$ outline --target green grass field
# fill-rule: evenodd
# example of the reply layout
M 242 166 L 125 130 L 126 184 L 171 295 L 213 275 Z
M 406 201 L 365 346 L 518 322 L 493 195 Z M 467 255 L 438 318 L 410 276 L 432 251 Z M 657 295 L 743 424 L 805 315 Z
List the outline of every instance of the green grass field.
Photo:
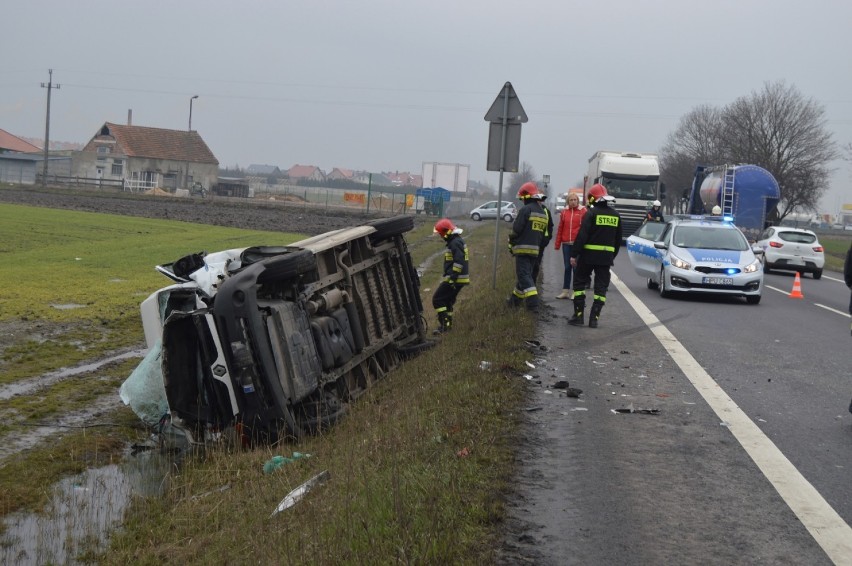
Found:
M 525 313 L 507 310 L 503 303 L 514 282 L 509 254 L 500 254 L 496 289 L 491 288 L 494 224 L 481 223 L 464 236 L 471 250 L 472 284 L 460 294 L 453 333 L 441 338 L 436 347 L 405 363 L 357 401 L 340 424 L 299 444 L 246 449 L 214 449 L 173 468 L 162 497 L 137 499 L 107 552 L 90 552 L 87 559 L 105 564 L 208 563 L 491 563 L 504 510 L 503 496 L 513 469 L 516 426 L 526 389 L 520 371 L 529 355 L 522 342 L 534 332 L 534 319 Z M 41 375 L 45 371 L 97 358 L 119 347 L 142 344 L 138 302 L 169 282 L 152 267 L 194 251 L 294 241 L 296 235 L 236 230 L 163 221 L 0 205 L 3 256 L 15 270 L 3 269 L 0 282 L 7 290 L 0 304 L 0 326 L 17 329 L 13 337 L 4 334 L 0 367 L 5 381 Z M 108 417 L 124 428 L 95 428 L 62 436 L 17 458 L 0 472 L 0 508 L 4 513 L 43 505 L 46 486 L 63 475 L 116 458 L 123 442 L 146 437 L 116 395 L 116 411 Z M 64 406 L 85 403 L 91 384 L 84 378 L 40 391 L 39 398 L 0 402 L 0 411 L 24 420 L 27 414 L 54 415 Z M 331 479 L 292 508 L 270 519 L 271 511 L 290 490 L 324 469 Z M 406 236 L 416 264 L 443 252 L 443 244 L 425 224 Z M 441 276 L 439 255 L 422 276 L 424 311 L 431 328 L 435 326 L 430 297 Z M 271 456 L 296 451 L 312 454 L 267 475 L 261 469 Z M 116 387 L 128 366 L 106 372 L 106 387 Z M 24 486 L 17 479 L 33 467 L 39 470 Z M 479 370 L 480 360 L 491 361 L 492 371 Z M 54 305 L 83 305 L 59 310 Z

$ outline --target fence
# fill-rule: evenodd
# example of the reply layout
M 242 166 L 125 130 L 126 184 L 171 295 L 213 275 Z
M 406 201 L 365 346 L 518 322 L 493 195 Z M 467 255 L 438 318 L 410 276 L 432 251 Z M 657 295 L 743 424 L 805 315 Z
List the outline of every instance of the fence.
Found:
M 272 185 L 251 182 L 250 185 L 256 198 L 279 201 L 284 201 L 285 206 L 302 206 L 306 208 L 340 208 L 375 213 L 384 215 L 403 214 L 414 214 L 414 194 L 386 191 L 374 188 L 367 190 L 326 188 L 322 187 L 308 187 L 284 184 Z M 444 215 L 466 215 L 473 207 L 473 199 L 453 197 L 452 201 L 445 204 Z
M 46 178 L 48 182 L 44 183 L 48 185 L 79 186 L 92 186 L 108 188 L 109 187 L 121 189 L 124 187 L 124 181 L 120 179 L 108 179 L 71 176 L 52 174 L 48 174 Z M 39 173 L 36 176 L 36 184 L 43 184 L 44 175 Z

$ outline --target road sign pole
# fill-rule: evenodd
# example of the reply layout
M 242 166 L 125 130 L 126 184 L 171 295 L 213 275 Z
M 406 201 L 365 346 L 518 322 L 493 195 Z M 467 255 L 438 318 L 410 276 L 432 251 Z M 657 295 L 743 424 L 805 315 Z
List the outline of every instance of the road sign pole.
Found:
M 503 197 L 503 177 L 505 164 L 506 139 L 508 120 L 508 109 L 510 84 L 506 83 L 504 86 L 503 114 L 501 136 L 501 144 L 499 174 L 497 213 L 495 220 L 495 241 L 493 258 L 492 279 L 492 289 L 496 289 L 497 269 L 498 256 L 500 248 L 500 223 L 502 220 L 500 212 L 502 207 Z
M 512 171 L 518 171 L 520 140 L 520 132 L 521 124 L 528 121 L 526 114 L 510 82 L 506 82 L 503 88 L 498 94 L 485 116 L 485 120 L 490 123 L 487 166 L 487 171 L 499 171 L 497 215 L 495 219 L 495 241 L 493 258 L 492 289 L 496 289 L 497 269 L 498 254 L 502 248 L 500 244 L 500 227 L 503 196 L 503 175 L 507 168 Z M 496 142 L 499 130 L 499 144 Z

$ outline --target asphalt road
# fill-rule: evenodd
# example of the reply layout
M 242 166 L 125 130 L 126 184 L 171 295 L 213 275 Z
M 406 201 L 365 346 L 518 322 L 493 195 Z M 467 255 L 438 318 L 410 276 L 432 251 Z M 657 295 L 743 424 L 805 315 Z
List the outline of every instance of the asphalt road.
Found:
M 612 284 L 599 329 L 567 327 L 571 302 L 553 299 L 561 288 L 562 256 L 551 249 L 546 256 L 543 295 L 552 312 L 543 316 L 538 339 L 548 349 L 531 355 L 530 401 L 506 537 L 500 553 L 503 563 L 572 564 L 852 564 L 852 482 L 852 415 L 847 411 L 852 393 L 848 290 L 836 274 L 826 272 L 821 280 L 802 278 L 803 299 L 789 298 L 794 276 L 771 273 L 760 305 L 748 305 L 741 299 L 663 299 L 635 274 L 625 252 L 613 268 L 619 282 Z M 577 400 L 552 386 L 561 379 L 584 391 Z M 637 413 L 614 412 L 632 407 Z

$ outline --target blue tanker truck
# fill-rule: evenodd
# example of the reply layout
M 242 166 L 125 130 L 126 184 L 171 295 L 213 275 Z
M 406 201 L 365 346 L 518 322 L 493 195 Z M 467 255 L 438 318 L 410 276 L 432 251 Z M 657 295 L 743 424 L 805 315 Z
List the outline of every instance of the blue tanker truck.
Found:
M 715 206 L 720 207 L 722 216 L 732 218 L 735 225 L 741 229 L 749 241 L 755 242 L 767 224 L 767 219 L 775 210 L 780 200 L 780 189 L 777 181 L 769 171 L 756 165 L 724 165 L 720 166 L 697 166 L 688 203 L 688 213 L 705 215 L 710 214 Z

